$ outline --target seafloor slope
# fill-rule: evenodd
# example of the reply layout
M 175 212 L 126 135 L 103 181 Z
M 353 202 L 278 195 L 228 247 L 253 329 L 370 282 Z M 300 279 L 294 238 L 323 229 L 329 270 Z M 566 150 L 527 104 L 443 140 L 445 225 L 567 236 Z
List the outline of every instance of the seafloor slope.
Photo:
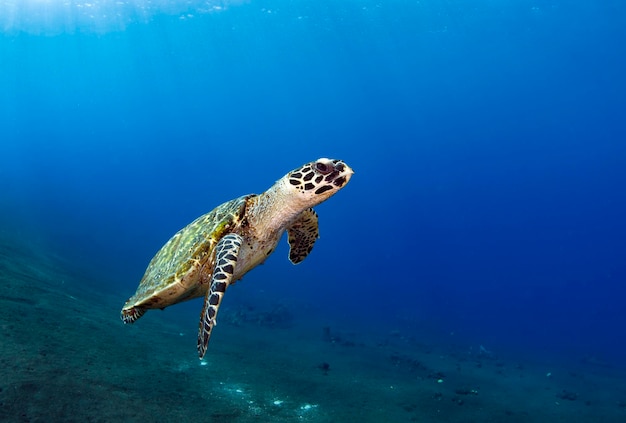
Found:
M 323 328 L 313 321 L 293 320 L 288 306 L 267 310 L 248 307 L 222 309 L 219 332 L 215 334 L 204 366 L 195 356 L 195 324 L 174 319 L 176 314 L 152 312 L 134 326 L 124 327 L 117 315 L 125 294 L 111 295 L 99 290 L 79 270 L 41 250 L 22 248 L 7 240 L 0 243 L 0 420 L 10 422 L 145 422 L 149 421 L 244 422 L 552 422 L 626 422 L 626 387 L 623 372 L 587 363 L 572 367 L 530 362 L 447 346 L 425 339 L 416 340 L 397 331 L 374 335 L 343 332 L 336 328 Z

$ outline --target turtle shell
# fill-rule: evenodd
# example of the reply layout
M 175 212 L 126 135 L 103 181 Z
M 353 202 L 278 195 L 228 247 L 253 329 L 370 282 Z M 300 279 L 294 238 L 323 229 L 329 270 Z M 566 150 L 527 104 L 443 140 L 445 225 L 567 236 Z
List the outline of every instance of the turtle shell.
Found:
M 163 308 L 176 303 L 206 294 L 212 271 L 214 256 L 213 251 L 218 241 L 239 226 L 246 209 L 246 201 L 253 195 L 249 195 L 232 200 L 221 205 L 210 212 L 198 218 L 175 234 L 159 251 L 150 262 L 136 292 L 125 304 L 122 311 L 122 318 L 131 322 L 140 316 L 146 309 Z

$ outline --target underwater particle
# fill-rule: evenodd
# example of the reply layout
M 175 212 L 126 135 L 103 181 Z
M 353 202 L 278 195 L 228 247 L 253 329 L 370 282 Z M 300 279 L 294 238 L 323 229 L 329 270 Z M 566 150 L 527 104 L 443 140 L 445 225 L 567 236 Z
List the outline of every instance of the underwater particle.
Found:
M 206 361 L 202 361 L 201 360 L 200 365 L 203 366 L 207 365 L 207 362 Z
M 445 381 L 443 379 L 439 379 L 438 378 L 437 383 L 442 383 Z
M 254 405 L 250 405 L 252 406 L 249 406 L 249 410 L 252 415 L 256 417 L 262 417 L 264 414 L 264 412 L 262 408 Z
M 300 410 L 304 411 L 308 411 L 312 409 L 317 407 L 317 405 L 305 404 L 300 407 Z

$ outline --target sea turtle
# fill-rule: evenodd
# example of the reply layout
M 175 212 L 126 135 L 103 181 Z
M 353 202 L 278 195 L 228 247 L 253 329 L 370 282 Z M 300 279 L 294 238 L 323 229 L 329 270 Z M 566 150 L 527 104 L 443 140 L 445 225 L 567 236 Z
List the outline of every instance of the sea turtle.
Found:
M 326 200 L 346 185 L 353 174 L 352 169 L 342 161 L 322 158 L 292 171 L 276 182 L 271 188 L 259 195 L 251 194 L 226 202 L 205 215 L 201 216 L 174 235 L 159 251 L 150 262 L 136 292 L 123 306 L 120 316 L 124 323 L 133 323 L 149 309 L 160 309 L 189 299 L 204 296 L 204 305 L 201 313 L 197 346 L 200 359 L 205 355 L 211 332 L 216 323 L 217 312 L 226 289 L 253 268 L 261 263 L 273 252 L 283 233 L 286 229 L 290 247 L 289 258 L 292 263 L 298 264 L 309 254 L 318 236 L 318 218 L 312 207 Z

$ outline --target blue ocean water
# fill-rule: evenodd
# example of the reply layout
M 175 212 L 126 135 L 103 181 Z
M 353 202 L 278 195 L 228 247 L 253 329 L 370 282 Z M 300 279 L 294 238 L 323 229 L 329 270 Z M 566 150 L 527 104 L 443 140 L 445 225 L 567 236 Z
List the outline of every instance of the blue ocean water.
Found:
M 316 303 L 320 314 L 301 318 L 373 331 L 424 329 L 440 335 L 442 341 L 576 360 L 589 355 L 619 364 L 626 353 L 626 194 L 626 11 L 622 2 L 544 1 L 283 1 L 254 0 L 214 2 L 0 2 L 0 229 L 24 241 L 44 245 L 93 276 L 82 287 L 119 294 L 120 306 L 133 293 L 151 257 L 173 233 L 218 204 L 244 194 L 262 192 L 288 171 L 321 156 L 344 159 L 356 172 L 349 186 L 318 208 L 321 237 L 311 255 L 297 268 L 288 264 L 286 241 L 264 265 L 233 287 L 240 299 L 262 302 Z M 168 308 L 197 313 L 198 302 Z

